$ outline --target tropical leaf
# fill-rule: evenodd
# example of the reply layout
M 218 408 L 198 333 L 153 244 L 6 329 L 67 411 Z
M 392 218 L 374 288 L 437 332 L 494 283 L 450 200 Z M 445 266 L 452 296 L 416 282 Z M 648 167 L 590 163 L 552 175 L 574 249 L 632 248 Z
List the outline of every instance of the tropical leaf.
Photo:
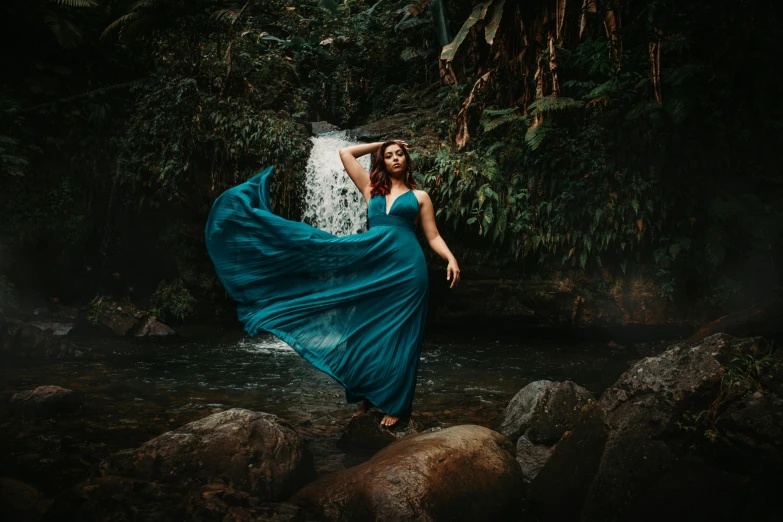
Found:
M 239 17 L 241 10 L 234 9 L 228 8 L 224 8 L 226 9 L 221 9 L 214 12 L 210 15 L 210 19 L 217 22 L 232 23 Z
M 451 43 L 450 43 L 443 47 L 440 57 L 442 60 L 452 61 L 459 47 L 466 37 L 470 29 L 480 20 L 484 19 L 490 6 L 491 6 L 494 0 L 489 0 L 489 1 L 478 4 L 465 22 L 460 30 Z
M 401 51 L 400 58 L 405 61 L 410 61 L 416 58 L 423 56 L 424 54 L 423 50 L 419 48 L 411 47 L 406 47 Z
M 380 0 L 377 2 L 372 6 L 364 12 L 361 14 L 368 15 L 366 16 L 372 15 L 372 14 L 378 5 L 382 3 L 383 0 Z
M 338 3 L 334 0 L 321 0 L 320 3 L 321 7 L 329 11 L 333 14 L 337 12 L 339 7 Z
M 114 32 L 121 33 L 123 28 L 127 25 L 135 21 L 139 21 L 140 15 L 138 12 L 130 12 L 120 17 L 105 28 L 101 34 L 100 39 L 104 39 L 109 35 Z
M 502 12 L 505 0 L 499 0 L 493 4 L 491 13 L 487 24 L 485 27 L 485 38 L 488 44 L 492 45 L 498 29 L 502 16 Z
M 61 47 L 68 49 L 77 48 L 82 42 L 82 35 L 80 30 L 74 24 L 51 10 L 43 9 L 43 15 L 44 21 Z
M 497 110 L 487 110 L 483 111 L 480 124 L 485 132 L 489 132 L 501 126 L 519 121 L 528 122 L 528 119 L 516 113 L 516 108 L 509 108 L 511 109 Z
M 451 41 L 451 34 L 447 23 L 443 4 L 442 0 L 431 0 L 431 5 L 430 10 L 432 18 L 432 22 L 439 46 L 444 47 Z
M 530 126 L 527 131 L 525 137 L 525 141 L 532 150 L 536 150 L 540 146 L 549 130 L 551 130 L 551 125 L 550 120 L 547 119 L 542 122 Z
M 72 7 L 94 7 L 98 5 L 95 0 L 47 0 L 51 3 Z
M 401 21 L 395 26 L 395 30 L 406 30 L 415 27 L 423 25 L 428 25 L 429 21 L 423 18 L 409 18 L 409 19 Z
M 552 95 L 539 98 L 528 107 L 528 109 L 532 117 L 542 113 L 560 111 L 564 110 L 580 108 L 584 106 L 585 102 L 580 100 L 576 100 L 572 98 L 556 96 Z

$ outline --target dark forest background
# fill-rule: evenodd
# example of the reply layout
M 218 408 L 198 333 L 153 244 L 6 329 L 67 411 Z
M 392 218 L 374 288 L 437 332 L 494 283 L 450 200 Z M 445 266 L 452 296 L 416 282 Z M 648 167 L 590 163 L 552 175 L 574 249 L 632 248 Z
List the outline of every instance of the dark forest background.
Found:
M 470 275 L 472 266 L 539 280 L 577 271 L 592 275 L 594 292 L 608 292 L 614 276 L 645 266 L 662 297 L 723 313 L 751 305 L 778 290 L 781 276 L 783 87 L 783 20 L 780 2 L 749 0 L 710 2 L 663 0 L 398 1 L 326 0 L 232 2 L 220 0 L 34 0 L 0 5 L 3 71 L 0 89 L 0 314 L 10 314 L 40 299 L 84 305 L 101 292 L 130 297 L 170 322 L 208 318 L 229 306 L 203 246 L 203 224 L 215 196 L 271 164 L 276 165 L 275 203 L 278 213 L 296 220 L 307 154 L 310 122 L 324 120 L 348 129 L 406 111 L 412 114 L 399 135 L 413 146 L 417 180 L 435 199 L 440 229 Z

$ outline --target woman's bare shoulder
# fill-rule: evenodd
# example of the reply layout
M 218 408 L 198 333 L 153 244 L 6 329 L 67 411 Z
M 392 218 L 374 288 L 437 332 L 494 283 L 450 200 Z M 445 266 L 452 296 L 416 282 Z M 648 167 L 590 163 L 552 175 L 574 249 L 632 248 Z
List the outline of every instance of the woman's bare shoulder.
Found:
M 413 189 L 414 194 L 420 203 L 424 203 L 426 201 L 430 201 L 430 197 L 428 193 L 424 190 L 417 189 Z

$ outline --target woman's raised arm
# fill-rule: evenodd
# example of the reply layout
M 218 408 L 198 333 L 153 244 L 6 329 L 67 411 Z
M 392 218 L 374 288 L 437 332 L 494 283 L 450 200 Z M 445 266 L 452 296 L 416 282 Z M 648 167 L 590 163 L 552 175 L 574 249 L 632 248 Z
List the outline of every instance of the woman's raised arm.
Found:
M 375 143 L 362 144 L 341 148 L 339 152 L 341 160 L 348 175 L 359 190 L 364 196 L 367 202 L 370 198 L 370 179 L 369 174 L 356 159 L 366 154 L 374 152 L 382 145 L 379 141 Z

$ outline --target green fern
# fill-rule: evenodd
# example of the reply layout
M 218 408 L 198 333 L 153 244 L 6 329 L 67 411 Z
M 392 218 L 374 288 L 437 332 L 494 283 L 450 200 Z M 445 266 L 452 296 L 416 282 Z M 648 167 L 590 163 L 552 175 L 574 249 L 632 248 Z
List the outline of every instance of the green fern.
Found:
M 48 27 L 60 46 L 66 49 L 72 49 L 81 45 L 83 39 L 81 31 L 70 21 L 51 10 L 47 9 L 42 9 L 44 22 Z
M 535 116 L 543 113 L 570 110 L 584 107 L 585 103 L 584 101 L 578 100 L 572 98 L 550 95 L 538 99 L 528 107 L 531 116 Z
M 525 135 L 525 141 L 532 150 L 537 150 L 540 146 L 548 133 L 551 131 L 552 125 L 549 119 L 544 121 L 536 125 L 529 127 Z

